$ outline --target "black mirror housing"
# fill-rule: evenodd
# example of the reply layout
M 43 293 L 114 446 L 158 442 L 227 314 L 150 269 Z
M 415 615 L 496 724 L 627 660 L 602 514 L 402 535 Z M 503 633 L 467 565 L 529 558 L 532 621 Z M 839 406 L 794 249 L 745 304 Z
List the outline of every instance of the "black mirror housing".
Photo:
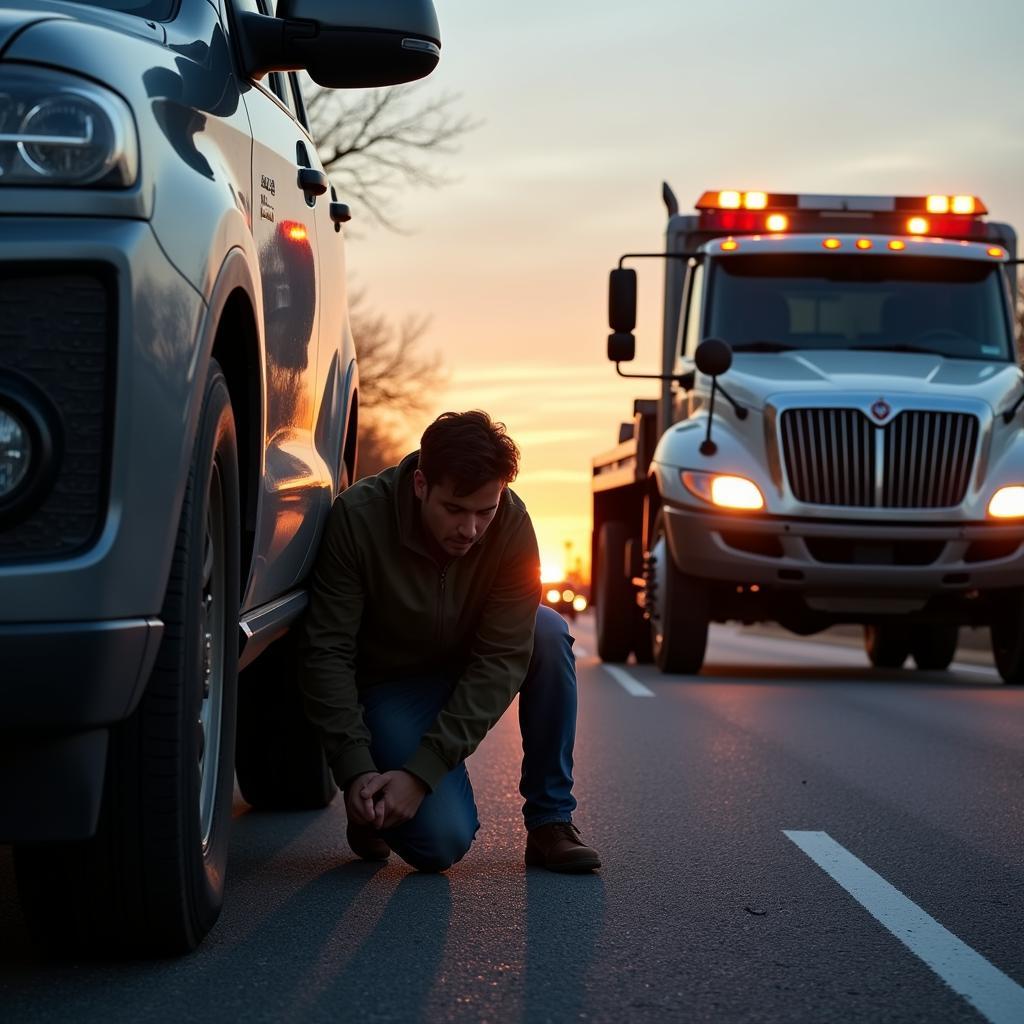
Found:
M 636 327 L 637 298 L 637 276 L 635 270 L 619 268 L 611 271 L 609 278 L 609 325 L 614 333 L 631 333 Z
M 440 33 L 432 0 L 391 0 L 386 5 L 372 0 L 280 0 L 276 19 L 248 12 L 240 15 L 246 71 L 254 79 L 272 71 L 307 70 L 313 80 L 327 88 L 369 88 L 400 84 L 425 77 L 433 71 L 440 59 Z
M 728 371 L 732 363 L 732 350 L 728 343 L 721 339 L 715 338 L 707 338 L 698 345 L 695 354 L 695 362 L 698 370 L 702 373 L 712 377 L 717 377 Z
M 632 361 L 635 357 L 635 337 L 632 333 L 618 331 L 608 336 L 607 350 L 608 360 L 615 362 L 625 362 Z

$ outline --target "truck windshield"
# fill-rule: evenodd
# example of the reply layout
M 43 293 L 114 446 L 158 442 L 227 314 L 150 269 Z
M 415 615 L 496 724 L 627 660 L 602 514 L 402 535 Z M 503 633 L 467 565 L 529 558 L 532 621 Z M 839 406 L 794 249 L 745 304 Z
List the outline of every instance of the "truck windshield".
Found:
M 844 349 L 914 351 L 966 359 L 1013 359 L 1013 350 L 1004 303 L 1001 270 L 995 265 L 973 260 L 924 257 L 857 256 L 824 254 L 739 255 L 714 260 L 704 335 L 728 340 L 735 351 L 780 351 L 790 349 Z
M 132 15 L 154 21 L 165 21 L 169 19 L 176 8 L 178 0 L 69 0 L 72 2 L 99 7 Z

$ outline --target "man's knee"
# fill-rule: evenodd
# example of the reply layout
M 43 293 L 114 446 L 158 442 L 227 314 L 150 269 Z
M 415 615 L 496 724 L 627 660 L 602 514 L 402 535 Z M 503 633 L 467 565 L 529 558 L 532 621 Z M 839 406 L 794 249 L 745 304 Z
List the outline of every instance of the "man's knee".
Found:
M 561 615 L 549 607 L 543 605 L 538 608 L 535 625 L 534 646 L 534 657 L 542 656 L 549 651 L 561 652 L 567 643 L 569 636 L 567 624 Z
M 465 856 L 474 840 L 478 824 L 468 819 L 439 823 L 396 842 L 392 848 L 411 866 L 420 872 L 438 872 L 446 870 Z

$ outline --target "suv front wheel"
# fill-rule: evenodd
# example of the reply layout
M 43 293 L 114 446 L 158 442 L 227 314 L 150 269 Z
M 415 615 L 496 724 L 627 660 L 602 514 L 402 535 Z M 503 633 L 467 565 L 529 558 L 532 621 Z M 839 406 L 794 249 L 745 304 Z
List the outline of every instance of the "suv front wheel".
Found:
M 227 385 L 219 366 L 211 361 L 162 613 L 164 632 L 156 664 L 138 708 L 128 720 L 111 727 L 102 807 L 96 837 L 81 843 L 21 845 L 15 851 L 19 895 L 31 929 L 42 946 L 60 952 L 174 955 L 194 950 L 213 925 L 222 907 L 232 805 L 238 641 L 239 573 L 239 489 L 235 427 Z

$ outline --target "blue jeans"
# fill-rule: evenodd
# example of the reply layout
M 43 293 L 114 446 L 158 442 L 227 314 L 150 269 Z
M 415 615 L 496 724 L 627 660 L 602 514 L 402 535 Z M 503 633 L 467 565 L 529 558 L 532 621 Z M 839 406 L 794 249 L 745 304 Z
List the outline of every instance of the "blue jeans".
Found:
M 555 821 L 570 821 L 576 802 L 571 792 L 577 701 L 575 662 L 572 652 L 573 640 L 561 615 L 544 606 L 538 609 L 533 655 L 519 694 L 519 715 L 524 753 L 520 789 L 525 801 L 523 811 L 527 829 Z M 413 819 L 380 833 L 394 851 L 413 867 L 425 871 L 442 871 L 464 857 L 479 827 L 476 804 L 465 763 L 459 763 L 424 800 Z M 445 704 L 455 681 L 448 675 L 396 681 L 371 687 L 361 695 L 365 721 L 371 734 L 371 753 L 380 772 L 401 768 Z

